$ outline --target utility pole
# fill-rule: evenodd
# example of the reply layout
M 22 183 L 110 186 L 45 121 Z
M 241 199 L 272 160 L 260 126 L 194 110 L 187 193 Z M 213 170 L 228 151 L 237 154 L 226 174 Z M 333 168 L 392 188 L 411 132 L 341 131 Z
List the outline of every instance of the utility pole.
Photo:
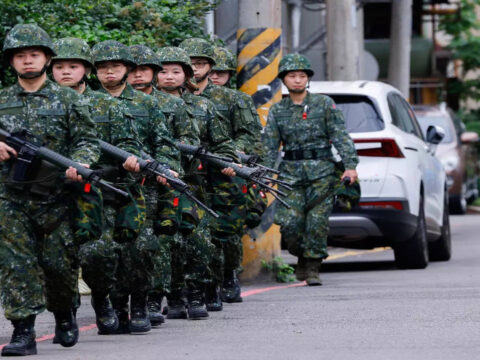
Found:
M 237 73 L 237 88 L 252 96 L 263 126 L 265 126 L 269 108 L 272 104 L 281 100 L 281 81 L 276 78 L 278 73 L 278 64 L 281 58 L 281 17 L 282 0 L 239 0 L 238 4 L 239 28 L 237 32 L 237 54 L 238 58 Z
M 412 0 L 392 0 L 392 17 L 390 43 L 390 52 L 388 74 L 389 83 L 401 91 L 404 96 L 408 99 L 409 95 L 410 77 L 411 36 L 412 8 Z
M 363 34 L 363 28 L 359 29 L 356 0 L 327 0 L 327 47 L 328 51 L 327 56 L 327 67 L 328 79 L 332 81 L 351 81 L 359 79 L 360 69 L 360 57 L 359 46 L 359 30 Z M 362 36 L 362 49 L 363 47 L 363 35 Z
M 238 0 L 238 7 L 237 54 L 238 58 L 237 73 L 237 87 L 242 91 L 252 96 L 263 126 L 265 126 L 269 109 L 272 104 L 281 100 L 281 81 L 277 79 L 279 62 L 281 58 L 281 38 L 282 0 Z M 256 277 L 262 270 L 262 260 L 269 262 L 276 256 L 280 255 L 280 235 L 278 225 L 269 226 L 267 231 L 263 225 L 251 231 L 242 238 L 243 246 L 243 260 L 242 265 L 244 270 L 241 275 L 242 280 Z M 270 194 L 267 194 L 270 204 L 273 200 Z M 270 221 L 268 217 L 264 217 L 263 223 Z

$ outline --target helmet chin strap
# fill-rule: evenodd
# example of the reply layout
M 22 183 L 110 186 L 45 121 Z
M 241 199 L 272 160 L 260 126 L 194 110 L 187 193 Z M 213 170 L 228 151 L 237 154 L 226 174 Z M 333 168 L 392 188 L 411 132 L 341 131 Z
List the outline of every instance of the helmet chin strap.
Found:
M 302 93 L 308 88 L 306 87 L 305 87 L 301 89 L 293 89 L 287 88 L 290 93 Z
M 181 86 L 162 86 L 161 88 L 167 91 L 175 91 L 183 87 Z
M 195 78 L 196 83 L 199 83 L 204 81 L 209 75 L 211 71 L 209 71 L 199 79 Z
M 34 79 L 40 77 L 45 73 L 48 68 L 48 63 L 44 65 L 44 66 L 40 71 L 36 72 L 27 72 L 22 74 L 18 72 L 15 69 L 15 71 L 18 76 L 19 77 L 23 79 Z
M 291 89 L 287 87 L 288 91 L 291 93 L 302 93 L 308 89 L 309 87 L 310 89 L 310 81 L 311 81 L 309 77 L 307 84 L 304 88 L 300 89 Z
M 153 86 L 153 81 L 152 81 L 148 83 L 144 83 L 132 84 L 132 86 L 133 88 L 139 90 L 139 89 L 143 89 Z
M 81 80 L 75 84 L 74 84 L 68 87 L 75 89 L 75 88 L 79 88 L 81 85 L 85 83 L 86 85 L 87 79 L 88 81 L 86 74 L 84 74 Z
M 126 72 L 124 76 L 123 75 L 122 79 L 115 83 L 108 86 L 106 87 L 109 88 L 115 88 L 120 86 L 124 84 L 127 80 L 128 76 L 128 72 Z

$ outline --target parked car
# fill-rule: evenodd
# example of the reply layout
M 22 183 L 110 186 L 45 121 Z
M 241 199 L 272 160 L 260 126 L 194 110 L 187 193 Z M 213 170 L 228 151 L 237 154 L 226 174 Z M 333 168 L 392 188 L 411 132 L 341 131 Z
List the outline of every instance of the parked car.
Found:
M 425 139 L 411 107 L 398 90 L 384 83 L 367 81 L 356 81 L 352 82 L 311 82 L 309 91 L 313 93 L 321 93 L 332 97 L 344 114 L 347 129 L 354 141 L 360 161 L 357 169 L 360 181 L 362 195 L 359 205 L 347 213 L 333 213 L 330 218 L 329 245 L 351 248 L 371 248 L 381 246 L 392 246 L 396 263 L 400 268 L 425 268 L 430 260 L 437 261 L 448 261 L 451 255 L 451 245 L 446 178 L 441 162 L 434 156 L 434 145 L 441 141 L 443 132 L 442 128 L 431 126 Z
M 430 106 L 420 105 L 414 106 L 415 113 L 424 134 L 429 126 L 433 125 L 437 125 L 445 129 L 445 137 L 439 145 L 436 151 L 436 155 L 442 163 L 447 175 L 447 182 L 449 193 L 449 208 L 451 214 L 465 214 L 467 210 L 467 203 L 473 202 L 478 196 L 478 186 L 477 149 L 475 145 L 478 141 L 478 134 L 474 132 L 467 132 L 464 125 L 459 118 L 457 118 L 451 110 L 446 108 L 445 103 L 437 106 Z

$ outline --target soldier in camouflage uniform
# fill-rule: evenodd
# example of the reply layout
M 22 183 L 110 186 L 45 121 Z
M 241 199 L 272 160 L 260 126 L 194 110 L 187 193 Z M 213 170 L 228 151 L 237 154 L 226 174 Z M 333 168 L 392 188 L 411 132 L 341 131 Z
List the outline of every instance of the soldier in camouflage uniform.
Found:
M 179 153 L 172 145 L 173 141 L 166 127 L 165 119 L 159 108 L 158 103 L 154 98 L 135 90 L 126 82 L 129 71 L 136 66 L 127 46 L 115 41 L 105 41 L 95 45 L 92 50 L 92 55 L 99 79 L 102 85 L 101 91 L 112 95 L 127 107 L 128 111 L 134 118 L 134 123 L 145 152 L 174 170 L 180 172 Z M 120 265 L 117 272 L 117 281 L 111 294 L 112 302 L 120 321 L 119 332 L 145 332 L 150 331 L 151 327 L 146 304 L 147 300 L 147 293 L 152 287 L 155 274 L 155 260 L 162 249 L 155 234 L 153 221 L 149 217 L 142 231 L 142 237 L 137 233 L 130 233 L 131 238 L 119 244 Z M 154 180 L 148 179 L 144 187 L 148 198 L 147 206 L 150 214 L 152 209 L 156 209 L 157 190 L 157 184 Z M 166 179 L 158 177 L 157 181 L 166 186 Z M 128 319 L 128 300 L 130 294 L 130 323 Z M 178 176 L 176 172 L 171 173 Z
M 118 320 L 108 296 L 115 281 L 115 274 L 118 264 L 118 257 L 115 250 L 117 242 L 125 242 L 129 232 L 139 233 L 143 225 L 143 216 L 139 216 L 143 211 L 143 204 L 138 205 L 133 195 L 140 193 L 139 185 L 133 183 L 133 178 L 124 173 L 128 163 L 123 164 L 107 155 L 102 154 L 97 164 L 102 170 L 106 180 L 123 183 L 129 180 L 132 184 L 125 189 L 131 197 L 127 198 L 114 193 L 106 193 L 103 197 L 98 188 L 94 187 L 88 193 L 84 192 L 79 195 L 73 226 L 76 241 L 82 244 L 80 250 L 80 263 L 82 267 L 83 278 L 92 291 L 92 304 L 95 311 L 98 330 L 100 334 L 117 332 Z M 85 40 L 74 38 L 65 38 L 55 41 L 54 48 L 56 55 L 52 61 L 52 71 L 55 81 L 61 85 L 70 87 L 80 93 L 88 103 L 91 115 L 96 125 L 96 137 L 136 155 L 140 155 L 141 145 L 138 141 L 133 121 L 124 105 L 109 95 L 93 91 L 86 83 L 86 78 L 93 68 L 90 49 Z M 109 215 L 109 221 L 105 222 L 103 211 Z M 129 159 L 136 165 L 136 158 Z M 103 230 L 103 237 L 99 238 Z M 128 170 L 134 171 L 135 167 Z
M 231 79 L 236 72 L 236 59 L 232 52 L 226 48 L 220 47 L 214 47 L 214 58 L 216 63 L 213 67 L 209 77 L 213 84 L 220 86 L 224 86 L 229 87 Z M 261 191 L 261 189 L 249 183 L 247 197 L 247 215 L 245 222 L 248 228 L 252 229 L 256 227 L 260 224 L 262 215 L 266 209 L 267 205 L 267 198 Z M 239 90 L 231 89 L 247 103 L 253 116 L 254 116 L 258 124 L 260 124 L 260 119 L 253 100 L 251 96 Z M 263 147 L 259 137 L 257 142 L 250 152 L 262 157 Z M 255 131 L 260 131 L 262 125 L 259 125 Z
M 10 343 L 1 350 L 3 356 L 36 354 L 36 347 L 34 325 L 36 315 L 45 309 L 45 294 L 47 310 L 54 312 L 56 322 L 55 333 L 61 345 L 67 347 L 73 346 L 78 340 L 78 329 L 72 307 L 78 294 L 78 265 L 75 260 L 78 248 L 73 239 L 69 218 L 76 194 L 64 180 L 63 175 L 73 181 L 81 181 L 76 169 L 70 168 L 63 174 L 43 161 L 38 171 L 22 162 L 16 161 L 17 153 L 4 142 L 0 142 L 0 162 L 4 163 L 1 169 L 0 199 L 0 270 L 1 298 L 6 318 L 12 321 L 14 332 Z M 11 64 L 17 75 L 18 83 L 0 91 L 0 128 L 12 133 L 25 129 L 47 147 L 80 163 L 90 165 L 97 161 L 100 153 L 98 143 L 95 139 L 94 125 L 86 105 L 73 90 L 61 87 L 47 79 L 45 72 L 54 53 L 52 42 L 44 30 L 35 25 L 20 24 L 14 27 L 6 36 L 3 49 L 6 62 Z M 26 179 L 21 173 L 22 168 L 27 171 Z M 27 180 L 32 176 L 34 181 L 21 181 L 21 177 Z
M 215 193 L 212 197 L 212 206 L 222 216 L 211 224 L 212 234 L 212 242 L 223 251 L 223 264 L 217 261 L 211 264 L 214 276 L 214 280 L 207 292 L 207 298 L 211 299 L 217 292 L 214 288 L 217 284 L 222 284 L 221 290 L 224 301 L 232 303 L 242 301 L 240 294 L 240 288 L 236 272 L 241 266 L 243 251 L 241 237 L 243 232 L 244 220 L 246 216 L 246 194 L 248 190 L 245 181 L 239 178 L 232 178 L 217 176 L 210 179 L 215 188 Z M 213 46 L 205 40 L 192 38 L 183 41 L 180 45 L 191 58 L 195 80 L 199 89 L 195 94 L 205 97 L 214 103 L 217 111 L 225 118 L 229 137 L 233 140 L 237 151 L 248 152 L 260 139 L 260 125 L 252 113 L 247 103 L 232 90 L 212 84 L 208 79 L 211 69 L 215 64 Z
M 322 260 L 328 256 L 327 249 L 328 219 L 333 207 L 335 185 L 341 180 L 335 176 L 335 166 L 333 161 L 330 142 L 338 150 L 346 169 L 340 178 L 350 177 L 352 184 L 357 178 L 356 166 L 358 162 L 353 142 L 346 130 L 342 113 L 335 105 L 332 99 L 323 95 L 310 93 L 306 90 L 308 82 L 314 74 L 307 58 L 299 54 L 288 54 L 280 62 L 278 76 L 289 90 L 289 96 L 272 106 L 269 112 L 264 141 L 266 157 L 265 162 L 267 166 L 274 166 L 280 144 L 283 144 L 284 157 L 280 166 L 281 178 L 293 184 L 293 189 L 286 200 L 292 208 L 278 207 L 275 216 L 275 223 L 279 225 L 282 239 L 288 246 L 289 252 L 298 257 L 296 276 L 298 280 L 306 280 L 309 285 L 322 285 L 318 274 Z
M 180 199 L 176 213 L 165 213 L 154 220 L 160 224 L 176 223 L 174 229 L 179 228 L 181 234 L 173 234 L 173 230 L 169 228 L 161 232 L 160 240 L 164 247 L 161 256 L 157 259 L 158 269 L 155 290 L 150 292 L 148 304 L 150 318 L 152 325 L 159 324 L 164 321 L 161 312 L 161 303 L 164 295 L 168 293 L 172 275 L 175 279 L 183 278 L 183 268 L 184 248 L 188 240 L 181 238 L 190 234 L 198 223 L 197 206 L 186 202 L 186 199 L 175 191 L 161 186 L 159 190 L 158 206 L 171 211 L 167 204 L 172 204 L 176 197 Z M 136 65 L 135 69 L 129 74 L 128 81 L 133 87 L 157 99 L 162 112 L 166 117 L 168 129 L 175 140 L 192 145 L 199 145 L 199 131 L 195 120 L 192 115 L 187 112 L 185 104 L 181 98 L 159 91 L 153 86 L 157 74 L 162 68 L 161 62 L 156 54 L 151 49 L 144 45 L 135 45 L 129 47 Z M 181 299 L 180 292 L 175 289 L 169 297 L 169 318 L 182 317 L 188 315 L 178 307 L 183 304 Z M 197 307 L 193 306 L 189 308 L 190 319 L 209 316 L 206 310 L 202 315 Z M 182 157 L 184 167 L 190 160 Z M 193 296 L 194 289 L 190 289 L 189 299 Z
M 181 299 L 181 290 L 185 285 L 188 290 L 188 318 L 204 318 L 209 316 L 204 307 L 204 289 L 210 278 L 209 264 L 212 253 L 215 249 L 210 240 L 209 222 L 210 218 L 204 214 L 203 210 L 197 209 L 195 205 L 186 199 L 181 199 L 189 206 L 183 206 L 196 211 L 201 222 L 191 235 L 185 236 L 183 241 L 184 251 L 172 252 L 175 261 L 172 261 L 172 292 L 169 298 L 169 317 L 181 317 L 185 312 L 185 307 Z M 173 47 L 165 47 L 160 50 L 158 54 L 164 68 L 159 73 L 157 77 L 157 84 L 162 91 L 185 101 L 187 111 L 195 117 L 200 133 L 200 139 L 201 145 L 216 153 L 235 158 L 236 156 L 232 141 L 228 136 L 224 121 L 222 121 L 213 104 L 205 98 L 194 95 L 184 87 L 192 89 L 193 85 L 189 82 L 193 74 L 189 56 L 182 49 Z M 207 194 L 206 177 L 207 168 L 202 166 L 196 161 L 192 161 L 186 168 L 187 175 L 185 179 L 196 191 L 198 197 L 210 205 L 210 199 Z M 191 216 L 182 216 L 182 223 L 184 228 L 191 224 Z M 207 311 L 218 310 L 222 303 L 212 307 L 212 304 L 207 304 Z M 230 169 L 223 172 L 228 176 L 234 172 Z

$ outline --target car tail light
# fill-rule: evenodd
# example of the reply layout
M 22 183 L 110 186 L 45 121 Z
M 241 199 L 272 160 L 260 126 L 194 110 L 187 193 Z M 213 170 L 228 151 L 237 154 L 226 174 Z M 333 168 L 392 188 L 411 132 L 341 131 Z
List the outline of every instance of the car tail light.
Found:
M 373 202 L 360 202 L 359 205 L 361 208 L 370 209 L 386 209 L 403 210 L 403 206 L 402 202 L 398 201 L 378 201 Z
M 360 156 L 388 157 L 399 158 L 405 158 L 400 148 L 394 139 L 383 138 L 381 139 L 354 139 L 356 146 L 357 154 Z

